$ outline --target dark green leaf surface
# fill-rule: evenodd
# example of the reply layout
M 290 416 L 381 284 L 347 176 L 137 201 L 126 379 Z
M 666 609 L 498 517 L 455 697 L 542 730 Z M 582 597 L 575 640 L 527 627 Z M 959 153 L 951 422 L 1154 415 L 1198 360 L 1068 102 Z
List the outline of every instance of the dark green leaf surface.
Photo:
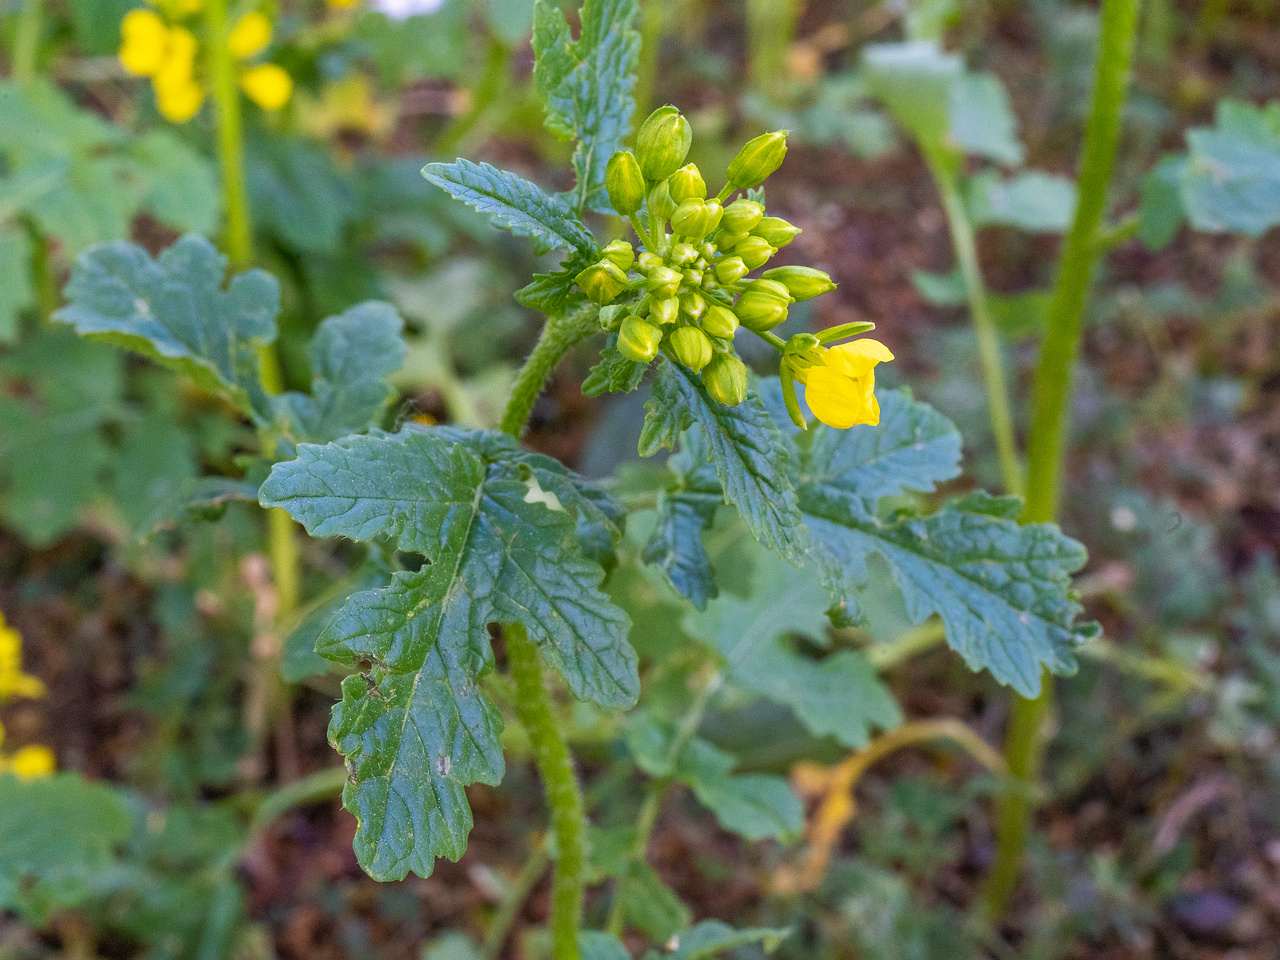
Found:
M 1208 231 L 1233 231 L 1256 237 L 1280 223 L 1280 102 L 1273 102 L 1264 109 L 1230 100 L 1218 104 L 1215 127 L 1193 129 L 1187 133 L 1188 163 L 1181 170 L 1181 198 L 1189 220 L 1198 229 Z
M 986 171 L 971 178 L 967 185 L 967 206 L 975 226 L 996 225 L 1011 226 L 1029 232 L 1066 232 L 1074 216 L 1077 199 L 1076 185 L 1067 178 L 1037 170 L 1024 170 L 1004 180 L 991 171 Z
M 535 185 L 512 173 L 500 170 L 486 163 L 475 164 L 464 158 L 451 163 L 431 163 L 422 170 L 426 179 L 445 190 L 452 196 L 489 215 L 494 225 L 518 235 L 531 237 L 540 250 L 565 248 L 590 257 L 596 249 L 595 240 L 563 199 L 548 195 Z
M 260 492 L 263 505 L 284 507 L 315 536 L 391 537 L 400 549 L 422 553 L 430 561 L 421 571 L 397 573 L 390 588 L 357 593 L 337 614 L 318 644 L 321 655 L 348 664 L 372 663 L 369 675 L 348 677 L 330 727 L 331 740 L 347 758 L 354 777 L 344 791 L 344 802 L 360 821 L 355 845 L 361 864 L 377 879 L 403 878 L 410 870 L 426 876 L 437 856 L 460 857 L 472 821 L 463 789 L 470 782 L 496 783 L 502 777 L 501 716 L 478 689 L 478 676 L 493 665 L 487 623 L 521 623 L 577 696 L 610 706 L 628 706 L 639 692 L 635 656 L 625 638 L 630 622 L 598 589 L 604 570 L 588 553 L 616 536 L 622 508 L 548 458 L 524 453 L 503 434 L 410 426 L 397 434 L 376 433 L 320 446 L 301 444 L 297 460 L 277 465 Z
M 279 284 L 264 271 L 254 270 L 235 276 L 224 290 L 227 259 L 202 237 L 189 234 L 153 260 L 143 248 L 121 240 L 101 245 L 80 256 L 66 291 L 69 305 L 55 313 L 55 319 L 72 325 L 83 336 L 133 350 L 192 377 L 202 387 L 225 395 L 244 412 L 265 421 L 268 404 L 258 378 L 257 347 L 275 340 L 275 319 L 279 309 Z
M 791 932 L 786 928 L 763 928 L 735 929 L 718 920 L 706 920 L 689 930 L 680 932 L 674 939 L 674 951 L 669 955 L 672 960 L 709 960 L 722 952 L 751 944 L 760 944 L 766 953 L 772 953 Z
M 803 553 L 805 541 L 793 486 L 788 474 L 788 447 L 755 390 L 750 391 L 743 403 L 731 408 L 718 403 L 707 394 L 699 377 L 680 365 L 665 359 L 661 360 L 640 441 L 640 455 L 649 457 L 662 448 L 674 449 L 682 433 L 692 426 L 702 436 L 728 501 L 736 506 L 756 538 L 787 556 L 798 559 Z
M 617 335 L 611 335 L 607 344 L 601 352 L 601 359 L 590 371 L 582 386 L 584 396 L 593 397 L 616 392 L 631 392 L 638 387 L 648 367 L 646 364 L 630 360 L 619 353 L 616 348 Z
M 403 322 L 393 306 L 385 303 L 369 302 L 323 321 L 308 346 L 313 378 L 310 395 L 291 392 L 275 398 L 279 415 L 294 440 L 321 443 L 364 430 L 384 413 L 396 394 L 386 378 L 401 367 L 408 350 L 402 336 Z
M 669 458 L 668 464 L 677 484 L 665 492 L 659 503 L 655 528 L 642 551 L 642 561 L 658 567 L 675 590 L 701 611 L 719 593 L 702 535 L 714 520 L 716 510 L 724 501 L 722 490 L 700 434 L 688 430 L 682 437 L 680 451 Z

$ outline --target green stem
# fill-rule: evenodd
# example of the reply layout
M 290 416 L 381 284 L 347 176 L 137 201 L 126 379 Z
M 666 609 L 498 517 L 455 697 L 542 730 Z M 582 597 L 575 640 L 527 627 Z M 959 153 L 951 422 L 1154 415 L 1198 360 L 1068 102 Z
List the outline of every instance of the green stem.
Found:
M 293 808 L 332 798 L 341 792 L 350 775 L 345 767 L 332 767 L 317 772 L 282 787 L 265 796 L 254 812 L 250 825 L 250 835 L 260 833 L 282 814 Z
M 502 431 L 516 437 L 522 434 L 531 416 L 534 405 L 556 365 L 569 349 L 598 328 L 597 319 L 599 308 L 593 305 L 587 305 L 570 314 L 549 318 L 535 347 L 517 376 L 501 425 Z
M 1084 143 L 1079 182 L 1079 205 L 1062 251 L 1036 375 L 1028 458 L 1029 468 L 1024 522 L 1048 522 L 1057 517 L 1062 479 L 1069 400 L 1081 334 L 1081 320 L 1096 259 L 1103 250 L 1097 239 L 1119 141 L 1122 110 L 1127 88 L 1140 0 L 1104 0 L 1094 95 Z M 983 910 L 991 922 L 1000 917 L 1019 879 L 1032 811 L 1033 785 L 1038 778 L 1045 741 L 1040 731 L 1052 705 L 1052 689 L 1046 676 L 1039 697 L 1014 701 L 1004 753 L 1012 775 L 1022 779 L 1024 788 L 1004 793 L 998 806 L 997 855 L 983 892 Z
M 724 679 L 723 672 L 716 671 L 708 680 L 680 722 L 666 755 L 666 767 L 674 768 L 685 748 L 696 733 L 712 700 L 722 687 Z M 648 784 L 637 820 L 636 836 L 630 852 L 630 862 L 638 862 L 646 859 L 649 844 L 665 794 L 672 782 L 669 777 L 652 779 Z M 616 937 L 621 937 L 624 931 L 624 904 L 620 897 L 615 895 L 605 927 L 606 931 Z
M 1020 495 L 1023 486 L 1022 471 L 1017 452 L 1009 395 L 999 337 L 991 311 L 979 264 L 974 232 L 954 173 L 941 158 L 926 156 L 940 192 L 957 258 L 960 266 L 975 331 L 988 399 L 989 414 L 1006 492 Z
M 506 624 L 504 630 L 509 667 L 516 686 L 515 712 L 530 737 L 554 827 L 557 853 L 551 893 L 551 939 L 553 960 L 579 960 L 577 939 L 583 906 L 586 838 L 586 821 L 582 794 L 571 755 L 552 714 L 536 645 L 529 638 L 522 624 Z
M 35 78 L 38 52 L 43 23 L 43 0 L 25 0 L 20 15 L 15 35 L 13 51 L 12 70 L 13 78 L 22 85 L 28 83 Z

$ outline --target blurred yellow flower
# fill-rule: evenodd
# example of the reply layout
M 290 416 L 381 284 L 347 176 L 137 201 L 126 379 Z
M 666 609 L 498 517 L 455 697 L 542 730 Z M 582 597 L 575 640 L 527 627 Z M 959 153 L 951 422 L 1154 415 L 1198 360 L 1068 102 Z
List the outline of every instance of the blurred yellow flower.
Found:
M 7 625 L 2 614 L 0 614 L 0 701 L 15 697 L 34 698 L 44 697 L 45 688 L 40 679 L 22 672 L 22 657 L 21 638 L 17 631 Z
M 839 429 L 845 429 L 858 424 L 877 425 L 880 417 L 879 405 L 874 394 L 874 368 L 876 364 L 894 359 L 892 353 L 879 341 L 864 338 L 824 350 L 820 363 L 796 372 L 796 378 L 806 385 L 805 399 L 815 417 L 824 424 Z
M 290 75 L 282 68 L 275 64 L 268 63 L 246 69 L 241 75 L 240 82 L 246 94 L 261 108 L 271 111 L 278 110 L 288 102 L 292 93 L 293 85 Z
M 122 21 L 122 45 L 119 52 L 119 58 L 126 71 L 137 76 L 155 76 L 164 65 L 169 45 L 169 29 L 159 15 L 147 10 L 131 10 Z
M 356 5 L 360 0 L 327 0 L 329 5 L 336 8 L 350 8 Z
M 10 756 L 0 755 L 0 773 L 12 773 L 21 779 L 31 779 L 47 777 L 56 771 L 56 760 L 52 752 L 47 747 L 36 745 L 21 748 Z
M 264 14 L 255 11 L 246 14 L 238 21 L 228 37 L 228 48 L 237 59 L 249 58 L 265 50 L 270 42 L 272 34 L 272 23 Z

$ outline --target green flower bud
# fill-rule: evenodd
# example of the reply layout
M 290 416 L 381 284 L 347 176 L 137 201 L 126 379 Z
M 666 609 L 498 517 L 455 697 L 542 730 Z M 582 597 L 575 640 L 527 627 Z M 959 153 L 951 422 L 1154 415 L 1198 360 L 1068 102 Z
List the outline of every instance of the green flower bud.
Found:
M 696 288 L 700 286 L 704 278 L 704 271 L 694 268 L 687 268 L 682 273 L 685 285 Z
M 718 200 L 714 198 L 706 202 L 710 220 L 707 232 L 710 233 L 717 230 L 723 217 L 724 209 Z
M 657 299 L 669 298 L 675 296 L 683 280 L 683 275 L 678 271 L 666 266 L 655 267 L 649 274 L 646 283 L 647 289 Z
M 627 306 L 615 304 L 600 308 L 598 319 L 602 327 L 612 330 L 616 329 L 621 322 L 628 314 L 629 310 Z
M 646 275 L 656 268 L 664 265 L 664 261 L 662 257 L 650 251 L 644 251 L 638 257 L 636 263 L 637 270 Z
M 647 363 L 656 357 L 663 337 L 662 330 L 650 323 L 633 315 L 627 317 L 622 323 L 618 333 L 617 349 L 626 358 L 634 361 Z
M 671 250 L 670 259 L 674 262 L 682 265 L 694 262 L 697 258 L 698 254 L 696 248 L 690 244 L 681 242 L 674 245 Z
M 648 199 L 648 206 L 650 213 L 664 220 L 670 218 L 677 208 L 677 204 L 671 196 L 668 181 L 663 180 L 650 191 Z
M 696 321 L 702 317 L 707 308 L 706 300 L 697 291 L 683 291 L 679 297 L 680 308 L 684 313 Z
M 749 269 L 741 257 L 731 256 L 720 260 L 715 267 L 715 274 L 718 281 L 723 284 L 728 285 L 735 283 L 748 273 Z
M 718 247 L 713 243 L 709 241 L 703 243 L 698 249 L 700 256 L 709 260 L 715 256 L 718 251 Z
M 752 231 L 760 222 L 764 214 L 765 209 L 762 204 L 744 199 L 738 199 L 725 208 L 725 212 L 721 225 L 724 230 L 734 234 L 746 234 Z
M 692 142 L 692 131 L 688 122 L 675 106 L 661 106 L 651 114 L 642 125 L 637 135 L 636 152 L 642 174 L 651 181 L 665 180 L 684 163 Z
M 637 159 L 630 151 L 616 151 L 607 163 L 605 182 L 606 190 L 614 210 L 621 215 L 627 216 L 640 210 L 646 195 L 646 184 Z
M 732 251 L 734 255 L 739 256 L 749 269 L 756 269 L 762 266 L 776 254 L 777 250 L 764 239 L 756 236 L 749 236 L 735 246 Z
M 704 180 L 695 164 L 690 163 L 682 166 L 669 176 L 669 188 L 673 199 L 679 203 L 689 199 L 705 199 L 707 192 L 706 185 Z
M 678 328 L 669 335 L 668 342 L 674 358 L 695 373 L 700 371 L 711 361 L 713 350 L 711 342 L 701 330 L 690 326 L 684 326 Z
M 764 332 L 778 325 L 786 319 L 788 312 L 787 300 L 763 291 L 749 291 L 741 296 L 733 309 L 742 325 L 755 332 Z
M 699 240 L 710 232 L 711 220 L 711 206 L 699 198 L 682 201 L 670 217 L 674 233 Z
M 654 323 L 665 326 L 674 323 L 678 317 L 680 306 L 680 300 L 673 296 L 668 298 L 658 299 L 651 302 L 649 314 L 650 318 Z
M 761 278 L 753 281 L 746 287 L 746 292 L 760 293 L 779 299 L 787 303 L 795 302 L 788 287 L 776 279 Z
M 749 234 L 745 233 L 734 233 L 725 229 L 718 232 L 714 237 L 714 241 L 719 251 L 729 251 L 739 243 L 748 238 Z
M 709 395 L 718 402 L 727 406 L 735 406 L 743 402 L 746 396 L 748 379 L 745 364 L 737 357 L 728 352 L 716 355 L 702 371 L 701 377 Z
M 634 249 L 630 243 L 621 239 L 610 242 L 604 249 L 605 258 L 625 272 L 631 268 L 636 259 Z
M 629 287 L 626 275 L 617 265 L 608 260 L 603 260 L 598 263 L 588 267 L 575 276 L 575 281 L 589 299 L 598 304 L 609 303 Z
M 756 227 L 751 230 L 752 235 L 764 239 L 772 246 L 779 249 L 786 246 L 802 231 L 785 220 L 775 217 L 764 217 Z
M 776 170 L 782 163 L 787 151 L 786 142 L 787 131 L 778 131 L 764 134 L 749 141 L 730 164 L 727 170 L 727 180 L 731 189 L 747 189 L 758 185 Z
M 813 298 L 836 288 L 836 285 L 826 273 L 813 268 L 801 266 L 787 266 L 770 269 L 764 272 L 763 279 L 781 282 L 790 292 L 795 301 L 803 301 Z
M 707 309 L 701 320 L 701 328 L 710 335 L 722 339 L 732 339 L 739 325 L 739 319 L 731 309 L 717 304 L 711 304 Z

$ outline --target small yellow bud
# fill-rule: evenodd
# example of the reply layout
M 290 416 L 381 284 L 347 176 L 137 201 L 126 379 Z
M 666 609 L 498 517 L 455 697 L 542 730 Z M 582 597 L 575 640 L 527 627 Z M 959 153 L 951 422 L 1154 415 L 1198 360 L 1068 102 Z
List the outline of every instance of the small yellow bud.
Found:
M 728 285 L 735 283 L 748 273 L 749 269 L 741 257 L 731 256 L 720 260 L 715 267 L 715 274 L 717 279 L 721 284 Z
M 764 134 L 749 141 L 730 164 L 727 170 L 727 180 L 731 189 L 745 189 L 756 186 L 777 170 L 783 161 L 787 152 L 786 141 L 787 131 L 778 131 Z
M 270 42 L 272 34 L 272 23 L 262 12 L 253 11 L 245 14 L 236 24 L 229 35 L 227 42 L 228 48 L 234 57 L 241 59 L 252 57 L 266 49 Z
M 799 228 L 780 218 L 774 217 L 764 217 L 756 227 L 751 230 L 752 235 L 762 238 L 775 248 L 780 249 L 788 245 L 798 234 L 802 232 Z
M 646 250 L 637 257 L 636 266 L 637 270 L 642 273 L 647 275 L 653 270 L 664 265 L 663 259 L 657 254 Z
M 776 281 L 784 285 L 794 300 L 799 301 L 808 300 L 827 292 L 836 289 L 836 285 L 826 273 L 813 268 L 801 266 L 787 266 L 770 269 L 764 272 L 763 279 Z
M 661 266 L 650 271 L 646 283 L 646 288 L 654 297 L 659 299 L 674 297 L 683 281 L 683 276 L 680 272 L 665 266 Z
M 650 319 L 655 323 L 664 326 L 674 323 L 678 318 L 680 306 L 680 301 L 678 297 L 672 297 L 651 301 L 649 315 Z
M 643 175 L 650 181 L 664 180 L 677 170 L 684 162 L 692 143 L 692 131 L 688 122 L 675 106 L 661 106 L 651 114 L 642 125 L 637 135 L 636 155 Z
M 753 281 L 747 286 L 746 291 L 767 295 L 788 303 L 795 302 L 787 286 L 776 279 L 762 278 Z
M 688 243 L 682 242 L 672 246 L 669 259 L 676 264 L 685 265 L 694 262 L 698 256 L 698 251 L 694 246 Z
M 765 291 L 749 291 L 741 296 L 735 305 L 734 310 L 742 325 L 755 332 L 764 332 L 777 326 L 788 317 L 788 300 Z
M 738 199 L 725 208 L 725 212 L 721 224 L 721 228 L 730 233 L 744 235 L 751 232 L 760 222 L 763 216 L 765 208 L 762 204 L 744 199 Z
M 691 199 L 705 199 L 707 191 L 704 180 L 695 164 L 690 163 L 676 170 L 669 178 L 669 187 L 672 198 L 678 203 Z
M 689 317 L 696 321 L 702 317 L 707 308 L 706 300 L 698 292 L 690 290 L 681 293 L 679 297 L 680 308 Z
M 668 181 L 663 180 L 650 191 L 648 199 L 648 206 L 650 213 L 659 218 L 665 220 L 670 218 L 678 206 L 670 194 Z
M 656 358 L 663 336 L 662 331 L 652 324 L 638 317 L 632 315 L 624 319 L 619 330 L 617 345 L 618 350 L 625 358 L 638 362 L 646 363 Z
M 743 402 L 746 396 L 748 381 L 746 366 L 740 359 L 729 352 L 716 355 L 702 371 L 701 376 L 708 393 L 714 400 L 727 406 L 735 406 Z
M 646 191 L 645 180 L 635 155 L 628 151 L 616 151 L 609 160 L 606 168 L 605 185 L 611 203 L 617 213 L 623 216 L 627 216 L 640 210 L 644 202 Z
M 689 326 L 683 326 L 671 333 L 668 340 L 672 355 L 682 364 L 695 373 L 699 372 L 711 361 L 713 350 L 710 340 L 700 329 Z
M 632 267 L 636 259 L 634 249 L 629 242 L 620 239 L 610 242 L 604 249 L 604 257 L 625 272 Z
M 740 257 L 749 269 L 756 269 L 762 266 L 777 253 L 776 249 L 761 237 L 750 236 L 734 246 L 732 251 L 736 256 Z
M 240 83 L 247 96 L 262 109 L 273 112 L 283 107 L 291 97 L 293 85 L 290 75 L 282 68 L 275 64 L 264 64 L 247 69 L 241 76 Z
M 739 325 L 739 320 L 735 313 L 728 308 L 718 304 L 711 304 L 707 309 L 701 320 L 702 329 L 710 335 L 722 339 L 732 339 Z
M 606 259 L 588 267 L 575 276 L 575 281 L 589 299 L 598 304 L 607 304 L 629 287 L 626 275 L 616 264 Z
M 723 212 L 718 203 L 694 199 L 682 201 L 671 216 L 671 220 L 673 232 L 679 235 L 699 240 L 715 228 Z

